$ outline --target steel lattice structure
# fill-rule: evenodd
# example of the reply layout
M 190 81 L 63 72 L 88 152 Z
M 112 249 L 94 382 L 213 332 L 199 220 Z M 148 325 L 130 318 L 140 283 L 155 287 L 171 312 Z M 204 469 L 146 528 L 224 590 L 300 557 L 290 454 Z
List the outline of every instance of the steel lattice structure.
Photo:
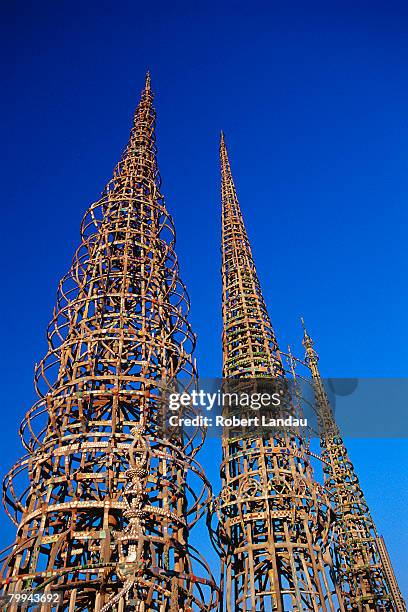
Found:
M 323 489 L 314 479 L 306 441 L 299 435 L 288 431 L 283 433 L 230 439 L 224 432 L 222 444 L 223 458 L 221 469 L 222 490 L 216 505 L 221 520 L 219 530 L 222 547 L 222 585 L 224 592 L 223 609 L 228 612 L 243 611 L 345 610 L 339 589 L 332 581 L 333 561 L 330 554 L 331 514 L 328 510 L 328 499 Z M 223 375 L 225 379 L 285 378 L 285 369 L 261 291 L 233 180 L 224 139 L 221 134 L 222 218 L 223 346 Z
M 335 534 L 336 565 L 347 610 L 358 612 L 380 611 L 405 612 L 406 608 L 383 540 L 378 534 L 353 465 L 350 459 L 334 417 L 318 368 L 318 356 L 315 350 L 313 341 L 301 320 L 304 329 L 303 342 L 306 353 L 306 361 L 310 369 L 313 382 L 318 410 L 321 448 L 324 465 L 325 484 L 334 511 L 336 515 Z
M 187 320 L 189 300 L 180 276 L 175 249 L 175 229 L 161 193 L 155 141 L 155 114 L 149 74 L 135 116 L 129 142 L 100 199 L 88 209 L 81 227 L 81 242 L 70 269 L 59 285 L 56 308 L 48 330 L 48 353 L 36 368 L 35 381 L 40 400 L 27 414 L 21 426 L 21 436 L 28 453 L 13 467 L 4 482 L 5 504 L 17 527 L 17 537 L 3 567 L 5 593 L 27 589 L 63 590 L 64 601 L 58 610 L 119 610 L 155 611 L 212 610 L 217 604 L 217 590 L 205 561 L 188 543 L 189 530 L 203 512 L 211 491 L 194 456 L 204 440 L 202 430 L 193 437 L 166 434 L 160 424 L 163 381 L 170 382 L 181 376 L 193 386 L 196 372 L 192 354 L 196 340 Z

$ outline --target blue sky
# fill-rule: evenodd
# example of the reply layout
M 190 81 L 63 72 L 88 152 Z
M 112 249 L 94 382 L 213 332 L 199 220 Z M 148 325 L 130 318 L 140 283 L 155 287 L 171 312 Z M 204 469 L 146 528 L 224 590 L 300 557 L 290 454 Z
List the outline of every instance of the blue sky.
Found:
M 291 344 L 299 351 L 299 315 L 303 315 L 318 346 L 324 376 L 405 376 L 408 334 L 406 317 L 408 158 L 407 7 L 401 2 L 382 2 L 278 3 L 190 3 L 86 2 L 43 3 L 13 2 L 5 6 L 2 38 L 5 84 L 1 98 L 3 124 L 2 201 L 2 355 L 3 392 L 0 461 L 2 473 L 21 454 L 16 426 L 33 400 L 33 365 L 45 351 L 45 329 L 51 314 L 58 281 L 68 267 L 79 237 L 79 223 L 88 204 L 97 199 L 127 139 L 132 118 L 147 67 L 151 69 L 158 119 L 159 161 L 168 208 L 175 218 L 182 274 L 192 298 L 191 321 L 199 337 L 197 356 L 201 374 L 219 376 L 221 368 L 220 253 L 220 206 L 218 152 L 219 130 L 224 129 L 241 203 L 268 307 L 281 345 Z M 350 440 L 349 448 L 380 532 L 385 536 L 403 590 L 408 594 L 407 533 L 401 534 L 401 517 L 407 508 L 406 440 Z M 209 473 L 216 474 L 217 466 L 210 448 L 200 456 Z M 13 532 L 6 524 L 0 538 L 7 543 Z

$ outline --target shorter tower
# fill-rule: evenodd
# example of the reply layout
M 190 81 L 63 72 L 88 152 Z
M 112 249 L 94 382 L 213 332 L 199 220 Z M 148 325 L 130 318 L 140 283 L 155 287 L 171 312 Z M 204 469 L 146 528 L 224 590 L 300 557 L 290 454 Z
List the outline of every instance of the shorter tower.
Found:
M 305 359 L 310 369 L 312 378 L 318 415 L 322 453 L 324 464 L 325 485 L 336 517 L 335 532 L 336 567 L 344 598 L 346 609 L 355 612 L 405 612 L 406 608 L 382 537 L 378 534 L 353 465 L 350 459 L 334 417 L 318 368 L 318 356 L 315 350 L 313 341 L 307 331 L 302 318 L 303 334 L 303 343 L 306 352 Z
M 336 612 L 345 608 L 331 579 L 331 567 L 327 557 L 331 526 L 328 501 L 321 486 L 315 481 L 305 440 L 295 430 L 279 432 L 254 432 L 232 437 L 224 430 L 222 442 L 223 458 L 221 468 L 222 490 L 217 502 L 221 525 L 224 608 L 225 612 L 266 611 L 289 612 L 306 610 Z M 223 376 L 250 385 L 257 379 L 285 382 L 285 372 L 278 345 L 262 294 L 229 163 L 225 141 L 222 134 L 220 149 L 222 188 L 222 281 L 223 337 Z

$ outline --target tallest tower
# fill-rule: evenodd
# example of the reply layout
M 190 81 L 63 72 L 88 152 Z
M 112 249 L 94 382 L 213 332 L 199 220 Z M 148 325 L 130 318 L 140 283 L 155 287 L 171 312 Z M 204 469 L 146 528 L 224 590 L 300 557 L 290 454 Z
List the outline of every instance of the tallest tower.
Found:
M 221 470 L 222 486 L 218 507 L 221 519 L 220 540 L 223 544 L 222 559 L 222 578 L 224 582 L 224 609 L 228 612 L 237 612 L 250 610 L 287 612 L 308 610 L 337 612 L 344 609 L 339 589 L 332 581 L 333 561 L 330 554 L 331 515 L 327 510 L 328 500 L 314 479 L 305 440 L 294 430 L 277 433 L 251 433 L 232 438 L 224 431 L 222 444 L 223 458 Z M 236 192 L 224 138 L 222 134 L 220 148 L 222 192 L 223 376 L 228 379 L 286 379 L 282 358 L 262 294 Z
M 5 500 L 18 531 L 3 568 L 6 593 L 23 590 L 61 592 L 63 601 L 58 610 L 159 612 L 213 608 L 215 588 L 204 563 L 189 545 L 189 528 L 200 513 L 200 502 L 206 498 L 190 488 L 191 474 L 206 482 L 193 456 L 203 439 L 167 435 L 162 426 L 160 407 L 163 380 L 174 381 L 180 374 L 187 383 L 196 377 L 192 354 L 196 340 L 187 320 L 189 300 L 180 277 L 175 249 L 175 229 L 162 195 L 156 153 L 153 97 L 148 73 L 127 146 L 99 200 L 86 212 L 81 229 L 81 242 L 70 269 L 59 285 L 56 308 L 48 330 L 48 353 L 36 368 L 35 381 L 40 399 L 23 420 L 21 434 L 27 453 L 6 476 Z M 24 475 L 29 484 L 21 486 Z M 51 609 L 45 603 L 40 610 Z

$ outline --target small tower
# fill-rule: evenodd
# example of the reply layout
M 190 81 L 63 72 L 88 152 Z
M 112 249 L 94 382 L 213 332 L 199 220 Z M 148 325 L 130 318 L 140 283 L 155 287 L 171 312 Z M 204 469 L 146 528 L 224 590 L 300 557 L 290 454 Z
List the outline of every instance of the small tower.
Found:
M 155 113 L 149 73 L 125 150 L 99 200 L 86 212 L 81 229 L 81 243 L 74 256 L 72 266 L 59 285 L 56 308 L 48 330 L 48 353 L 36 368 L 35 381 L 40 400 L 28 413 L 21 426 L 22 439 L 28 454 L 15 464 L 6 478 L 6 504 L 17 528 L 15 543 L 3 567 L 5 594 L 28 589 L 63 592 L 63 603 L 59 610 L 105 612 L 109 610 L 176 612 L 195 609 L 212 610 L 216 605 L 216 588 L 204 560 L 189 545 L 189 529 L 209 495 L 196 493 L 189 483 L 192 472 L 205 483 L 205 477 L 193 458 L 203 439 L 200 431 L 197 439 L 167 435 L 163 428 L 161 409 L 163 382 L 172 383 L 180 376 L 191 383 L 196 375 L 192 354 L 196 339 L 187 320 L 189 300 L 180 276 L 175 251 L 175 229 L 160 190 L 161 182 L 156 158 Z M 28 486 L 19 490 L 22 473 L 28 477 Z M 49 611 L 45 604 L 39 609 Z
M 318 418 L 326 487 L 336 517 L 335 534 L 336 568 L 347 610 L 358 612 L 381 611 L 405 612 L 406 608 L 383 540 L 378 534 L 353 465 L 350 460 L 332 411 L 318 368 L 319 357 L 314 349 L 314 343 L 307 331 L 302 318 L 303 334 L 303 343 L 306 353 L 306 361 L 310 369 L 314 388 Z
M 223 609 L 227 612 L 237 612 L 251 610 L 292 611 L 317 610 L 334 612 L 345 609 L 338 591 L 331 581 L 331 561 L 328 548 L 331 529 L 330 514 L 327 510 L 328 501 L 314 479 L 305 440 L 294 432 L 251 434 L 230 438 L 225 430 L 222 442 L 222 463 L 221 467 L 222 489 L 217 504 L 220 520 L 220 540 L 222 544 L 222 583 L 224 587 Z M 245 380 L 259 378 L 284 381 L 285 373 L 277 341 L 263 298 L 237 196 L 223 135 L 221 135 L 220 151 L 222 186 L 222 296 L 223 322 L 223 378 Z

